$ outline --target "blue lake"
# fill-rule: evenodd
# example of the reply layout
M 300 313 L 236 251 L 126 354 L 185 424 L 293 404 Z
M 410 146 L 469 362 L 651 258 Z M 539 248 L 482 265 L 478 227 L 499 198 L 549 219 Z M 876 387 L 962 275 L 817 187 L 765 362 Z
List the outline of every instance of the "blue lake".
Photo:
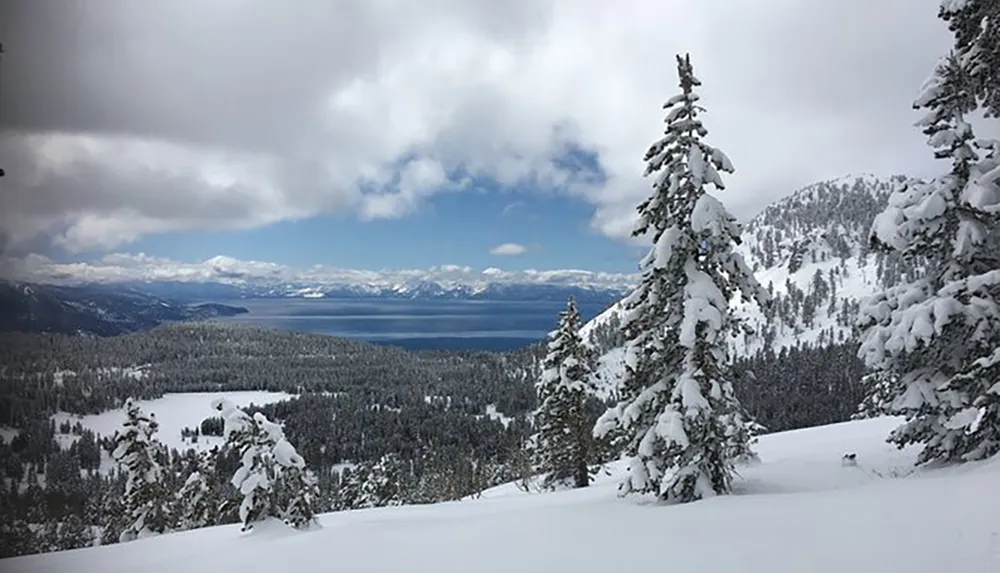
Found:
M 355 299 L 346 300 L 324 299 L 246 299 L 220 302 L 248 308 L 249 314 L 221 319 L 227 322 L 263 326 L 360 339 L 412 349 L 461 349 L 504 350 L 523 347 L 543 339 L 557 324 L 560 312 L 565 310 L 565 303 L 553 301 L 522 302 Z M 580 303 L 578 307 L 585 321 L 600 313 L 606 306 L 602 303 Z

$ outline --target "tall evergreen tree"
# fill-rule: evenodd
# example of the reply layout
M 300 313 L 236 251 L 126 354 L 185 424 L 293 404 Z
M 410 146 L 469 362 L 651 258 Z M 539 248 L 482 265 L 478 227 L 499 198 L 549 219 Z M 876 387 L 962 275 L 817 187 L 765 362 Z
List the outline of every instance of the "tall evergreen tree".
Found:
M 163 445 L 153 437 L 159 427 L 153 414 L 146 415 L 134 400 L 130 398 L 125 402 L 126 420 L 120 430 L 116 431 L 112 456 L 123 468 L 126 473 L 125 491 L 120 503 L 125 525 L 118 538 L 122 543 L 147 535 L 166 532 L 170 523 L 169 495 L 164 482 L 163 471 L 156 457 L 163 449 Z
M 240 465 L 229 482 L 243 497 L 239 507 L 239 516 L 243 531 L 249 531 L 255 523 L 266 519 L 274 513 L 272 494 L 276 468 L 265 442 L 253 419 L 226 399 L 216 399 L 212 404 L 214 408 L 221 412 L 224 422 L 224 437 L 228 446 L 239 454 Z
M 307 469 L 305 460 L 288 441 L 281 426 L 267 419 L 263 413 L 257 412 L 253 417 L 259 442 L 262 446 L 265 453 L 272 458 L 275 472 L 273 506 L 276 511 L 276 516 L 281 518 L 285 523 L 296 528 L 306 528 L 318 524 L 315 512 L 315 502 L 318 495 L 315 476 Z
M 859 356 L 883 374 L 876 379 L 890 382 L 891 410 L 907 420 L 888 437 L 896 445 L 923 444 L 917 463 L 981 459 L 1000 451 L 1000 411 L 996 402 L 1000 391 L 996 376 L 1000 344 L 1000 147 L 1000 142 L 977 139 L 966 115 L 978 109 L 977 89 L 984 80 L 971 78 L 968 59 L 952 54 L 942 59 L 913 106 L 928 113 L 919 123 L 938 159 L 950 160 L 951 171 L 928 182 L 908 181 L 891 197 L 889 207 L 876 218 L 870 235 L 874 246 L 900 251 L 903 257 L 923 263 L 926 273 L 921 279 L 896 287 L 870 299 L 857 320 L 863 335 Z M 994 82 L 1000 70 L 994 68 L 988 74 Z
M 653 195 L 638 207 L 639 218 L 633 236 L 651 235 L 652 247 L 641 263 L 641 284 L 623 301 L 625 312 L 622 322 L 626 341 L 625 372 L 620 389 L 620 403 L 602 416 L 594 430 L 599 437 L 617 427 L 624 428 L 628 439 L 626 452 L 631 458 L 628 477 L 622 485 L 623 492 L 654 493 L 663 499 L 684 502 L 730 492 L 735 459 L 751 455 L 751 422 L 733 393 L 727 337 L 737 324 L 728 307 L 736 293 L 765 305 L 768 296 L 734 248 L 740 241 L 741 228 L 717 199 L 705 190 L 708 184 L 725 189 L 719 172 L 733 172 L 733 165 L 723 152 L 704 143 L 707 132 L 698 116 L 703 110 L 694 89 L 701 84 L 694 74 L 689 56 L 676 57 L 681 93 L 667 101 L 666 135 L 647 150 L 645 176 L 655 175 Z
M 592 432 L 585 410 L 586 397 L 593 392 L 595 372 L 592 367 L 594 360 L 593 353 L 580 336 L 581 317 L 571 296 L 566 311 L 561 313 L 558 328 L 550 334 L 542 371 L 536 386 L 539 405 L 534 414 L 535 431 L 531 443 L 535 471 L 544 475 L 542 486 L 550 489 L 571 482 L 576 488 L 588 486 L 592 475 L 588 469 L 594 453 Z

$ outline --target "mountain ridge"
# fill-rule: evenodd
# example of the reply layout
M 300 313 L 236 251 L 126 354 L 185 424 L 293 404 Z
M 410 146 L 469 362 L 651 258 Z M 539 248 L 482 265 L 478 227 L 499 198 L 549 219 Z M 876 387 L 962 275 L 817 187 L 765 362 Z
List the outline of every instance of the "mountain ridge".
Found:
M 214 303 L 187 304 L 161 298 L 133 289 L 104 286 L 87 288 L 0 281 L 0 331 L 61 334 L 89 334 L 103 336 L 115 335 L 149 329 L 164 323 L 232 316 L 249 312 L 246 308 Z
M 765 350 L 775 355 L 794 347 L 823 347 L 850 342 L 854 338 L 853 325 L 861 300 L 901 281 L 903 277 L 921 271 L 894 255 L 869 249 L 868 232 L 874 218 L 887 204 L 892 190 L 906 178 L 900 175 L 882 178 L 864 174 L 837 178 L 809 185 L 768 206 L 743 226 L 742 244 L 735 246 L 759 281 L 773 296 L 772 306 L 766 310 L 734 297 L 733 312 L 747 327 L 735 336 L 732 347 L 735 359 L 749 358 Z M 582 333 L 598 351 L 602 375 L 612 387 L 624 371 L 620 334 L 615 335 L 622 310 L 619 302 L 583 326 Z
M 442 265 L 425 269 L 389 269 L 379 270 L 343 269 L 315 265 L 304 270 L 272 263 L 217 256 L 193 264 L 145 255 L 118 253 L 85 263 L 57 263 L 45 257 L 35 255 L 7 262 L 6 276 L 11 279 L 37 283 L 76 286 L 87 284 L 112 284 L 153 285 L 161 284 L 186 285 L 188 289 L 227 289 L 231 292 L 251 293 L 254 297 L 273 296 L 326 297 L 335 296 L 396 296 L 407 297 L 436 296 L 489 297 L 506 288 L 529 286 L 575 288 L 596 291 L 623 292 L 635 285 L 635 273 L 619 273 L 573 269 L 544 270 L 530 269 L 509 271 L 493 267 L 477 270 L 468 266 Z

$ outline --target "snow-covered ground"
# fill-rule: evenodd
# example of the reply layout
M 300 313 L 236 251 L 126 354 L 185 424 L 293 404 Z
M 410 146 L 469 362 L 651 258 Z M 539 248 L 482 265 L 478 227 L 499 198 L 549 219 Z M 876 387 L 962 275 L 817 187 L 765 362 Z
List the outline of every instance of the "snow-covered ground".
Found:
M 667 506 L 646 500 L 617 498 L 614 476 L 602 476 L 594 487 L 548 494 L 526 494 L 510 484 L 489 490 L 480 499 L 435 505 L 353 511 L 323 515 L 321 531 L 297 532 L 271 522 L 244 536 L 235 525 L 162 536 L 125 544 L 0 561 L 4 573 L 63 571 L 169 573 L 333 570 L 354 572 L 521 573 L 636 571 L 667 571 L 737 573 L 1000 572 L 1000 497 L 996 493 L 1000 477 L 1000 459 L 948 469 L 912 471 L 913 451 L 897 451 L 883 442 L 895 419 L 876 419 L 763 436 L 758 448 L 763 463 L 744 469 L 737 494 L 680 506 Z M 857 452 L 859 467 L 841 467 L 840 458 L 846 452 Z
M 499 411 L 494 403 L 486 406 L 485 412 L 486 411 L 485 415 L 490 419 L 500 421 L 506 429 L 513 420 L 513 418 Z
M 0 427 L 0 441 L 6 444 L 10 444 L 12 440 L 16 437 L 21 433 L 20 429 L 5 427 Z
M 159 427 L 156 437 L 169 448 L 186 449 L 208 449 L 215 445 L 221 445 L 223 439 L 213 436 L 200 436 L 197 443 L 182 439 L 181 430 L 186 427 L 198 427 L 205 418 L 219 415 L 211 407 L 212 400 L 218 397 L 225 397 L 240 408 L 251 404 L 262 405 L 277 402 L 291 398 L 291 394 L 280 392 L 248 391 L 215 393 L 173 393 L 154 400 L 142 400 L 138 402 L 144 412 L 155 414 Z M 116 409 L 96 415 L 80 416 L 63 412 L 56 413 L 52 417 L 58 427 L 67 420 L 72 424 L 80 422 L 83 427 L 91 430 L 100 435 L 110 437 L 120 428 L 125 419 L 124 409 Z M 56 437 L 61 446 L 67 447 L 78 437 L 72 434 L 66 435 L 56 433 Z
M 605 400 L 610 399 L 620 386 L 625 373 L 625 347 L 615 347 L 599 357 L 596 369 L 598 378 L 595 390 L 595 395 L 600 399 Z

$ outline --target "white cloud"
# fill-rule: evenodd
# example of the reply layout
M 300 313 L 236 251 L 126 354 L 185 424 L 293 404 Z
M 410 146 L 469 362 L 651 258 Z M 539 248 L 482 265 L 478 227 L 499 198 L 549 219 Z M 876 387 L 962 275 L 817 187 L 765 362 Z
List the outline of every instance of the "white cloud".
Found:
M 276 3 L 204 3 L 193 0 L 136 4 L 121 0 L 94 0 L 59 12 L 36 7 L 38 3 L 3 4 L 0 22 L 19 22 L 2 32 L 8 45 L 0 94 L 5 112 L 0 154 L 6 161 L 0 227 L 14 244 L 43 230 L 69 251 L 113 248 L 147 234 L 252 227 L 334 211 L 353 212 L 365 219 L 406 217 L 436 192 L 464 192 L 471 177 L 485 177 L 521 189 L 541 188 L 580 197 L 594 206 L 593 228 L 612 237 L 626 237 L 637 203 L 649 192 L 640 157 L 662 130 L 662 102 L 676 92 L 673 54 L 689 50 L 701 80 L 710 142 L 728 152 L 737 168 L 721 198 L 742 218 L 798 186 L 852 172 L 929 174 L 939 170 L 917 129 L 909 102 L 950 41 L 946 26 L 935 18 L 938 0 L 705 2 L 696 0 L 509 0 L 430 0 L 418 4 L 349 0 L 304 0 L 291 7 Z M 596 152 L 606 180 L 597 185 L 558 161 L 569 142 Z
M 490 253 L 499 256 L 516 256 L 524 254 L 528 249 L 524 246 L 516 243 L 503 243 L 491 249 Z
M 518 200 L 509 203 L 505 205 L 501 211 L 501 216 L 506 216 L 519 209 L 523 209 L 526 205 L 526 201 Z

